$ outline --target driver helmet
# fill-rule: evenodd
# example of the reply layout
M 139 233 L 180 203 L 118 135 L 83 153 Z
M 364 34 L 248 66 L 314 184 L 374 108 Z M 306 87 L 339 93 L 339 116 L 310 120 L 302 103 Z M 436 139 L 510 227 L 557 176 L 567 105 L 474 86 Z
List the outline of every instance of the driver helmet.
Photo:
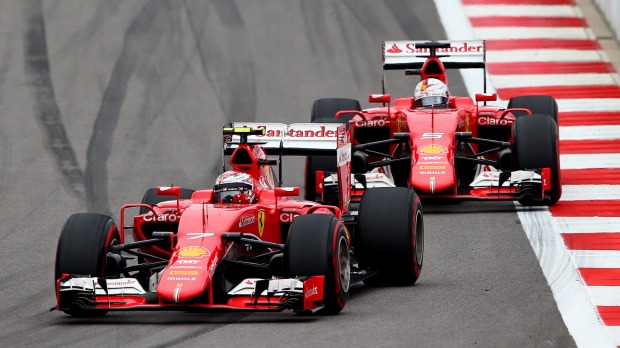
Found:
M 414 107 L 444 107 L 447 105 L 449 98 L 449 93 L 446 84 L 439 80 L 434 78 L 427 78 L 418 83 L 415 89 L 414 96 Z
M 232 171 L 227 171 L 219 176 L 216 180 L 213 191 L 217 202 L 220 203 L 246 203 L 244 204 L 254 203 L 257 198 L 254 189 L 254 182 L 252 177 L 247 173 Z

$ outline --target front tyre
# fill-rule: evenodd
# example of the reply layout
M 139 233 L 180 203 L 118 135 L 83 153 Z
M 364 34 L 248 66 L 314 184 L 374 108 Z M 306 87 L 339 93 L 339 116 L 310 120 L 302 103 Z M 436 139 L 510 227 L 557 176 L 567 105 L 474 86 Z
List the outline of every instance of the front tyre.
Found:
M 108 268 L 106 264 L 108 246 L 120 244 L 121 238 L 117 226 L 109 216 L 91 213 L 78 213 L 70 216 L 62 228 L 57 247 L 55 267 L 55 280 L 59 279 L 63 274 L 67 274 L 94 277 L 118 277 L 118 267 Z M 63 311 L 68 314 L 75 316 L 89 317 L 106 315 L 107 311 L 103 310 L 86 310 L 79 308 L 71 308 Z
M 356 252 L 359 245 L 359 258 L 361 266 L 380 270 L 377 274 L 363 281 L 366 285 L 375 286 L 399 286 L 414 285 L 420 276 L 423 264 L 424 244 L 424 232 L 423 215 L 420 200 L 414 190 L 398 187 L 390 188 L 374 188 L 366 190 L 361 201 L 359 213 L 359 233 L 357 237 Z
M 311 214 L 297 217 L 291 225 L 284 251 L 284 275 L 289 278 L 321 275 L 325 276 L 324 297 L 324 308 L 319 313 L 328 315 L 338 314 L 344 307 L 349 297 L 351 273 L 350 248 L 349 236 L 342 222 L 333 215 L 329 214 Z
M 542 203 L 548 205 L 553 205 L 560 199 L 562 192 L 560 171 L 559 148 L 559 135 L 558 126 L 551 116 L 536 114 L 535 115 L 518 117 L 515 121 L 512 128 L 514 145 L 513 150 L 514 165 L 516 170 L 534 170 L 542 168 L 550 168 L 551 184 L 550 199 L 546 201 L 537 200 L 530 198 L 525 198 L 518 201 L 523 205 L 536 205 Z

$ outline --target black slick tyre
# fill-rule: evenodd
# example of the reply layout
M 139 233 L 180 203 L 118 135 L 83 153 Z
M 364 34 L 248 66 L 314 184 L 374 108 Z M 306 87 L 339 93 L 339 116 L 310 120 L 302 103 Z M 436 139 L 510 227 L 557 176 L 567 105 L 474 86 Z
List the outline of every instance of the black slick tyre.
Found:
M 562 192 L 560 171 L 559 148 L 559 133 L 557 123 L 548 115 L 535 114 L 530 116 L 518 117 L 513 125 L 513 152 L 514 166 L 516 170 L 534 170 L 542 168 L 550 168 L 551 184 L 550 200 L 544 201 L 539 201 L 529 198 L 525 198 L 518 201 L 524 205 L 538 205 L 540 204 L 553 205 L 560 199 Z
M 291 225 L 283 255 L 284 275 L 289 278 L 321 275 L 325 276 L 324 291 L 324 308 L 318 313 L 331 315 L 337 314 L 344 308 L 349 296 L 351 276 L 350 245 L 349 235 L 341 221 L 331 214 L 311 214 L 297 217 Z
M 57 247 L 55 267 L 55 280 L 59 279 L 64 274 L 95 277 L 115 277 L 119 274 L 112 274 L 112 270 L 107 268 L 106 261 L 107 250 L 110 245 L 119 244 L 121 240 L 117 226 L 109 216 L 91 213 L 78 213 L 70 216 L 62 228 Z M 105 315 L 107 311 L 103 310 L 86 310 L 79 308 L 69 308 L 65 313 L 76 316 L 88 317 Z
M 421 274 L 423 264 L 424 244 L 424 232 L 423 215 L 420 200 L 415 191 L 407 188 L 395 187 L 391 188 L 374 188 L 366 190 L 361 201 L 359 213 L 359 227 L 356 239 L 355 249 L 362 267 L 380 270 L 377 274 L 364 280 L 365 285 L 376 286 L 405 286 L 415 284 Z
M 558 112 L 558 106 L 556 101 L 553 97 L 549 96 L 541 95 L 533 95 L 529 96 L 522 96 L 514 97 L 510 99 L 507 108 L 525 108 L 530 110 L 532 114 L 540 114 L 549 115 L 557 124 Z M 525 113 L 517 113 L 515 114 L 520 115 Z

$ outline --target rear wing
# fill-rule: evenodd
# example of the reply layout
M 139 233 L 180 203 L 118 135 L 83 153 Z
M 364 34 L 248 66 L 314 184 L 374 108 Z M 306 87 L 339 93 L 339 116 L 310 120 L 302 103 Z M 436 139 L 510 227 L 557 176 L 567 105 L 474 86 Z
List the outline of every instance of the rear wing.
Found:
M 386 93 L 385 86 L 385 70 L 406 70 L 407 75 L 418 75 L 422 74 L 423 69 L 425 73 L 434 74 L 438 74 L 437 68 L 432 68 L 424 65 L 428 61 L 439 60 L 444 69 L 483 69 L 483 90 L 486 94 L 486 48 L 484 40 L 472 40 L 452 41 L 442 40 L 440 41 L 385 41 L 382 45 L 382 55 L 383 59 L 382 66 L 383 70 L 382 89 L 384 95 Z
M 295 123 L 291 124 L 277 123 L 247 122 L 234 122 L 226 127 L 238 128 L 245 127 L 256 129 L 264 129 L 264 135 L 258 134 L 253 134 L 247 135 L 247 142 L 259 145 L 270 155 L 298 155 L 302 156 L 317 155 L 336 155 L 338 128 L 343 124 L 337 123 Z M 224 150 L 226 154 L 231 154 L 238 145 L 241 140 L 240 135 L 233 135 L 224 142 Z
M 225 140 L 224 145 L 224 154 L 231 154 L 241 143 L 260 146 L 269 155 L 333 155 L 337 165 L 337 171 L 339 186 L 339 203 L 342 213 L 348 212 L 351 198 L 351 186 L 352 132 L 348 124 L 340 123 L 296 123 L 292 124 L 245 122 L 236 122 L 224 127 Z
M 385 41 L 382 46 L 383 54 L 383 70 L 395 70 L 418 69 L 422 67 L 427 58 L 435 55 L 440 58 L 446 69 L 454 69 L 485 68 L 486 57 L 485 40 L 451 41 L 443 40 L 441 41 Z

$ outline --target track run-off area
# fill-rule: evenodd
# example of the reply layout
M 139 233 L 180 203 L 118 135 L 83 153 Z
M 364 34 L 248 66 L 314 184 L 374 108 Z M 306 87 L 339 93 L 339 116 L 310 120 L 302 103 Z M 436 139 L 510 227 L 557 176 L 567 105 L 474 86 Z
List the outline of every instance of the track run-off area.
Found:
M 582 11 L 573 0 L 532 0 L 524 1 L 502 0 L 437 0 L 438 7 L 457 6 L 462 10 L 446 13 L 439 11 L 448 35 L 456 39 L 466 33 L 473 38 L 487 40 L 487 67 L 493 91 L 506 103 L 513 96 L 542 94 L 554 96 L 558 102 L 563 193 L 562 200 L 548 210 L 518 208 L 521 221 L 551 288 L 563 319 L 578 345 L 585 347 L 620 346 L 620 185 L 620 78 L 589 26 Z M 478 87 L 472 83 L 469 92 Z

